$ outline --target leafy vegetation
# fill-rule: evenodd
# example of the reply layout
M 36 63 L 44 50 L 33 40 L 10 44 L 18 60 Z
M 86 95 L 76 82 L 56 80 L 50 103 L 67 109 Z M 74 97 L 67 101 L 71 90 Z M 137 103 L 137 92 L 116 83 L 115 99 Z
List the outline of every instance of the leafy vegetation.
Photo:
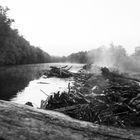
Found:
M 74 62 L 79 63 L 88 63 L 88 55 L 87 51 L 83 52 L 82 50 L 81 52 L 75 53 L 70 54 L 67 58 L 68 63 L 69 62 L 73 62 L 72 63 Z
M 51 58 L 49 54 L 41 50 L 40 48 L 32 46 L 30 44 L 23 36 L 19 35 L 18 30 L 16 29 L 12 29 L 11 26 L 12 22 L 14 22 L 14 20 L 9 18 L 7 15 L 8 10 L 10 10 L 6 7 L 7 8 L 3 8 L 1 5 L 0 8 L 0 65 L 7 65 L 20 64 L 35 63 L 39 63 L 50 62 L 51 60 Z

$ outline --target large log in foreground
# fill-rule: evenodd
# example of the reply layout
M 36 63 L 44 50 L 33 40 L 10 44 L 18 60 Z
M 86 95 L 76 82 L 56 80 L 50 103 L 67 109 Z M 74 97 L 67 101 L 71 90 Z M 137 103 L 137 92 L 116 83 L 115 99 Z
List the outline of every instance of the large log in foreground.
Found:
M 79 121 L 57 112 L 46 110 L 36 109 L 32 107 L 25 105 L 16 104 L 14 103 L 0 100 L 0 140 L 57 140 L 109 140 L 124 140 L 128 139 L 133 140 L 139 140 L 140 138 L 140 134 L 139 132 L 121 129 L 110 127 L 95 125 L 91 123 L 87 122 Z

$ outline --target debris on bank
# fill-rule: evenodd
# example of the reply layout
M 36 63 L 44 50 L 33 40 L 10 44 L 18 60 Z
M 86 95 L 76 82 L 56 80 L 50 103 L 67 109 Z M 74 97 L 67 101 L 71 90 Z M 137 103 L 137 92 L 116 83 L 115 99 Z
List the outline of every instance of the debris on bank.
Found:
M 140 127 L 140 89 L 139 80 L 134 78 L 126 77 L 126 75 L 120 74 L 115 71 L 111 72 L 108 68 L 105 67 L 100 69 L 102 74 L 98 75 L 91 73 L 79 72 L 75 74 L 71 73 L 68 69 L 63 68 L 51 67 L 49 74 L 49 76 L 54 76 L 62 78 L 65 77 L 69 77 L 73 76 L 75 81 L 73 86 L 69 88 L 68 92 L 61 92 L 63 93 L 58 92 L 51 95 L 44 101 L 41 102 L 41 108 L 46 109 L 54 110 L 68 115 L 72 117 L 80 120 L 89 121 L 98 124 L 120 127 Z
M 50 66 L 50 70 L 46 73 L 47 77 L 53 77 L 54 76 L 60 78 L 68 78 L 73 76 L 73 73 L 69 71 L 72 67 L 67 68 L 69 67 L 67 65 L 63 67 L 60 67 Z
M 27 102 L 24 104 L 32 107 L 33 107 L 33 104 L 31 102 Z

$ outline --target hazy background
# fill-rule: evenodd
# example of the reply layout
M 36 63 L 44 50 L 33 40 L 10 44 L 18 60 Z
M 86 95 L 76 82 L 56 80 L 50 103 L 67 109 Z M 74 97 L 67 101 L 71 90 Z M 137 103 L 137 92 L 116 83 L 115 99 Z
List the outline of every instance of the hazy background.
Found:
M 34 45 L 40 47 L 47 52 L 52 55 L 57 55 L 61 56 L 64 55 L 68 55 L 74 52 L 89 50 L 96 48 L 103 45 L 108 46 L 112 42 L 116 45 L 122 45 L 126 49 L 129 54 L 134 52 L 134 48 L 140 45 L 140 9 L 140 0 L 0 0 L 0 4 L 3 6 L 7 5 L 10 9 L 9 14 L 10 18 L 15 19 L 15 24 L 14 22 L 13 27 L 17 28 L 22 35 Z

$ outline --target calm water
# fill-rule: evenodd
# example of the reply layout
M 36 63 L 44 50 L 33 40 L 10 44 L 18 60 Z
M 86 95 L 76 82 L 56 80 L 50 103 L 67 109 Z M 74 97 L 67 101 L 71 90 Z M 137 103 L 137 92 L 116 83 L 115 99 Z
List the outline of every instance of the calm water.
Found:
M 67 64 L 63 63 L 47 63 L 45 64 L 39 64 L 25 65 L 6 67 L 0 67 L 0 99 L 5 100 L 11 100 L 11 101 L 19 103 L 24 104 L 29 101 L 33 103 L 35 107 L 40 107 L 40 103 L 43 98 L 44 101 L 47 97 L 49 95 L 54 92 L 67 90 L 68 84 L 68 83 L 72 83 L 72 79 L 68 79 L 50 78 L 41 77 L 40 73 L 42 70 L 46 70 L 49 69 L 50 66 L 64 66 Z M 67 65 L 72 66 L 71 71 L 75 72 L 79 70 L 82 66 L 81 64 L 69 64 Z

